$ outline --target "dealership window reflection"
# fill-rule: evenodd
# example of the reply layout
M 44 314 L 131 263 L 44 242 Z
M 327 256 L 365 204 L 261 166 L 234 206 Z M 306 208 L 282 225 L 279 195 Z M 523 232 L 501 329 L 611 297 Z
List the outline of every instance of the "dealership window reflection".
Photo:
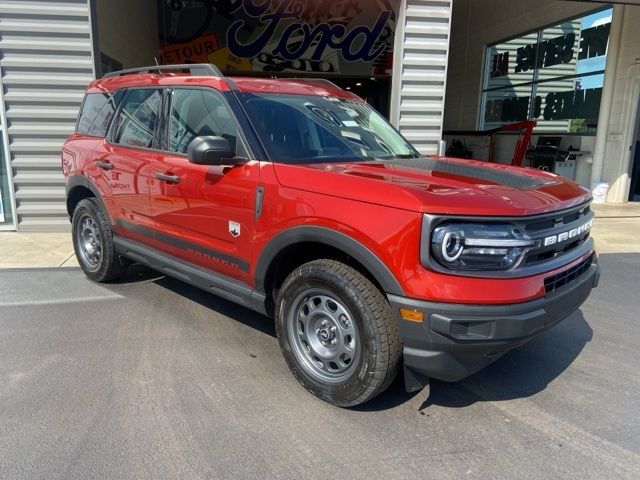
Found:
M 537 130 L 558 132 L 595 133 L 603 84 L 612 9 L 607 8 L 528 33 L 487 47 L 484 81 L 482 97 L 481 129 L 489 129 L 513 122 L 530 119 L 536 120 L 538 124 Z

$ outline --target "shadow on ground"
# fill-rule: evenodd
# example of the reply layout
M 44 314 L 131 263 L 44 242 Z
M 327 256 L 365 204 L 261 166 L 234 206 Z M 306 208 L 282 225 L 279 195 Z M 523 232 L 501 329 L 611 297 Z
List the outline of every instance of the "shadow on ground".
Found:
M 141 265 L 135 264 L 128 267 L 124 276 L 117 280 L 108 283 L 107 285 L 128 284 L 151 282 L 165 278 L 165 276 L 159 272 Z
M 276 337 L 274 322 L 266 316 L 205 291 L 178 280 L 168 277 L 162 277 L 154 280 L 154 283 L 194 302 L 225 316 L 229 317 L 269 336 Z
M 529 397 L 542 391 L 569 367 L 592 338 L 593 334 L 581 311 L 577 311 L 554 327 L 525 345 L 507 354 L 486 368 L 462 381 L 454 383 L 431 380 L 430 393 L 419 409 L 421 411 L 433 405 L 449 408 L 461 408 L 469 406 L 477 402 L 510 400 Z M 392 408 L 406 401 L 414 395 L 404 393 L 404 383 L 396 381 L 389 390 L 370 402 L 357 408 L 364 411 L 376 411 Z
M 460 382 L 452 384 L 443 382 L 433 381 L 430 396 L 420 409 L 433 405 L 437 405 L 452 408 L 466 407 L 480 401 L 498 401 L 529 397 L 542 391 L 570 366 L 593 337 L 593 331 L 586 321 L 581 311 L 577 311 L 550 330 L 523 346 L 514 350 L 483 370 Z
M 554 327 L 525 345 L 509 353 L 478 373 L 460 382 L 450 383 L 432 380 L 429 397 L 419 406 L 421 411 L 433 405 L 451 408 L 461 408 L 483 401 L 498 401 L 529 397 L 540 392 L 570 366 L 594 335 L 581 311 L 577 311 Z M 152 270 L 139 266 L 132 266 L 119 284 L 152 282 L 181 296 L 275 338 L 275 329 L 272 319 L 177 280 L 163 276 Z M 415 396 L 425 392 L 406 393 L 403 379 L 400 375 L 387 390 L 371 401 L 353 409 L 365 412 L 391 409 L 406 403 Z

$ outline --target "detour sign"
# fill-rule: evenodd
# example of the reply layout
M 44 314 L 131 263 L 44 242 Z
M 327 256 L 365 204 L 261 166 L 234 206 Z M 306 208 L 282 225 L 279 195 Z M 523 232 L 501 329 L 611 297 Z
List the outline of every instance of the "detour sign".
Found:
M 182 43 L 167 44 L 161 48 L 161 64 L 167 64 L 198 63 L 207 63 L 209 55 L 219 49 L 217 37 L 215 34 L 206 34 L 190 42 Z

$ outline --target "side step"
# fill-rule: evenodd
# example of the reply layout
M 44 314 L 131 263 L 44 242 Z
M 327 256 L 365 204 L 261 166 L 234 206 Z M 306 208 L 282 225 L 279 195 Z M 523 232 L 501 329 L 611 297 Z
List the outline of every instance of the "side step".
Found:
M 213 272 L 194 264 L 176 258 L 133 241 L 115 235 L 113 240 L 118 254 L 149 267 L 162 273 L 195 286 L 201 289 L 258 312 L 267 315 L 265 302 L 266 295 L 258 292 L 241 282 Z

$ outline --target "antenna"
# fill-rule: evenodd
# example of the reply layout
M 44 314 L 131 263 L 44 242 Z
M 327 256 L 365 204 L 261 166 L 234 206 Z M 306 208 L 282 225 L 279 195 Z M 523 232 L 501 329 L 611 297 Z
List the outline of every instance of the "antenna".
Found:
M 156 66 L 160 66 L 159 61 L 158 63 L 158 59 L 155 55 L 154 58 L 154 59 Z

